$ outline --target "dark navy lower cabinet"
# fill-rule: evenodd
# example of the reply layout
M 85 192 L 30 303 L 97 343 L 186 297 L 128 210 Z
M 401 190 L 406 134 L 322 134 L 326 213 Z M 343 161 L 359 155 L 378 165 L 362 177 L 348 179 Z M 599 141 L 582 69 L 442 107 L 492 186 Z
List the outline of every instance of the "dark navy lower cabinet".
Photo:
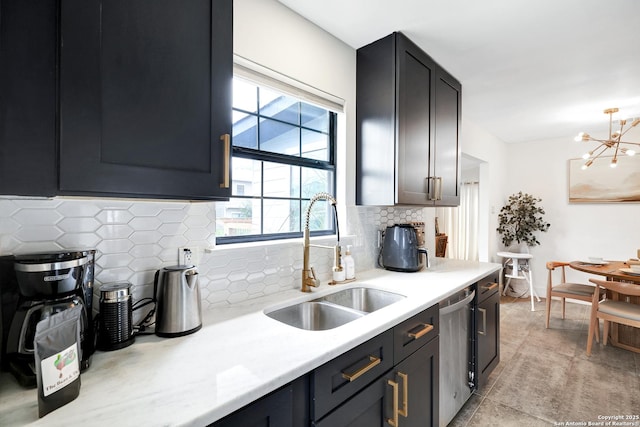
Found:
M 488 378 L 500 361 L 500 298 L 498 273 L 494 273 L 479 281 L 477 287 L 478 291 L 477 295 L 476 326 L 477 347 L 476 374 L 478 389 L 486 385 Z
M 268 395 L 254 402 L 218 421 L 211 425 L 211 427 L 289 427 L 308 426 L 308 377 L 304 376 Z
M 427 309 L 304 375 L 288 385 L 254 402 L 213 424 L 213 427 L 291 427 L 390 427 L 437 427 L 439 422 L 439 328 L 438 305 Z
M 395 426 L 399 427 L 438 426 L 439 420 L 439 369 L 438 306 L 436 305 L 416 315 L 377 337 L 371 341 L 386 343 L 391 349 L 383 348 L 379 354 L 393 356 L 393 367 L 374 379 L 369 379 L 368 385 L 360 387 L 357 392 L 346 395 L 344 400 L 339 402 L 333 401 L 333 408 L 327 415 L 325 411 L 312 413 L 313 427 L 358 427 Z M 365 372 L 352 381 L 355 382 L 364 377 L 365 373 L 370 372 L 381 365 L 375 354 L 361 354 L 361 349 L 369 345 L 370 341 L 315 370 L 313 376 L 322 375 L 327 366 L 331 366 L 341 358 L 348 357 L 355 351 L 355 358 L 364 360 L 360 370 L 348 370 L 348 372 Z M 326 394 L 312 388 L 311 396 L 316 406 L 326 398 Z M 341 382 L 333 380 L 333 385 L 338 386 Z M 379 344 L 371 348 L 380 348 Z M 387 334 L 393 338 L 388 340 Z

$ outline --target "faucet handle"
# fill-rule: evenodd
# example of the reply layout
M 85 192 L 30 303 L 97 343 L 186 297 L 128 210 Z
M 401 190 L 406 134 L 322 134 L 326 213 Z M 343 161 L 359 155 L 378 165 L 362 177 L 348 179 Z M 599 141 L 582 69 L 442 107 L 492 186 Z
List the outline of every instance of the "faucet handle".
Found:
M 311 291 L 310 287 L 319 287 L 319 282 L 316 277 L 314 268 L 312 266 L 307 270 L 303 270 L 303 275 L 301 291 L 304 292 L 309 292 Z
M 311 276 L 313 280 L 312 286 L 317 287 L 319 283 L 318 282 L 315 272 L 314 267 L 312 266 L 310 267 L 311 275 Z

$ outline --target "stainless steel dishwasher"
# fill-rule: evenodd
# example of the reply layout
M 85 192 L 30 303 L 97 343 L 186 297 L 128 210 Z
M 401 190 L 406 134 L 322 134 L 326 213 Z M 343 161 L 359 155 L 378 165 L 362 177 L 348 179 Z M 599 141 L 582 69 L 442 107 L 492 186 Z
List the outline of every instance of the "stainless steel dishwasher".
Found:
M 474 357 L 473 352 L 474 347 L 472 342 L 474 326 L 473 303 L 475 292 L 472 288 L 468 287 L 441 301 L 439 314 L 440 328 L 440 367 L 439 384 L 440 388 L 439 401 L 439 426 L 444 427 L 450 422 L 468 399 L 475 387 L 475 382 L 473 364 Z

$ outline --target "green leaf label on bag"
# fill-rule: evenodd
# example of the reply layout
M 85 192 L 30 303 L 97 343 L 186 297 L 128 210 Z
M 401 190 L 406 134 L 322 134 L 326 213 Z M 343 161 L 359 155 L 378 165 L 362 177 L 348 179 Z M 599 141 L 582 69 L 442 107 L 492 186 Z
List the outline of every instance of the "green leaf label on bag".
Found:
M 41 361 L 41 365 L 43 392 L 45 397 L 59 390 L 72 383 L 80 374 L 78 355 L 77 343 L 75 343 L 61 352 L 53 355 Z

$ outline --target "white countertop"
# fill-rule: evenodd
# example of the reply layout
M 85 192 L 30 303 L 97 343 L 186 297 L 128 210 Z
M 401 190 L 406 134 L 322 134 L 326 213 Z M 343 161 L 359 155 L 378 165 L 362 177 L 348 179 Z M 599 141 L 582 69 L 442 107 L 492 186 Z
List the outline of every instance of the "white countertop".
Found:
M 358 273 L 357 281 L 344 285 L 329 286 L 325 283 L 308 295 L 294 290 L 247 301 L 227 307 L 214 308 L 205 312 L 202 330 L 187 336 L 169 339 L 152 336 L 139 336 L 134 344 L 124 349 L 94 354 L 91 367 L 82 374 L 80 397 L 38 420 L 37 389 L 22 389 L 9 373 L 0 373 L 0 426 L 33 425 L 61 426 L 82 425 L 136 426 L 145 425 L 205 425 L 217 420 L 295 379 L 395 325 L 492 272 L 501 268 L 500 264 L 471 262 L 438 259 L 432 268 L 414 273 L 396 273 L 379 269 Z M 339 327 L 324 331 L 306 331 L 283 324 L 266 316 L 262 310 L 285 306 L 297 301 L 309 300 L 348 287 L 360 286 L 378 288 L 405 295 L 405 299 Z

